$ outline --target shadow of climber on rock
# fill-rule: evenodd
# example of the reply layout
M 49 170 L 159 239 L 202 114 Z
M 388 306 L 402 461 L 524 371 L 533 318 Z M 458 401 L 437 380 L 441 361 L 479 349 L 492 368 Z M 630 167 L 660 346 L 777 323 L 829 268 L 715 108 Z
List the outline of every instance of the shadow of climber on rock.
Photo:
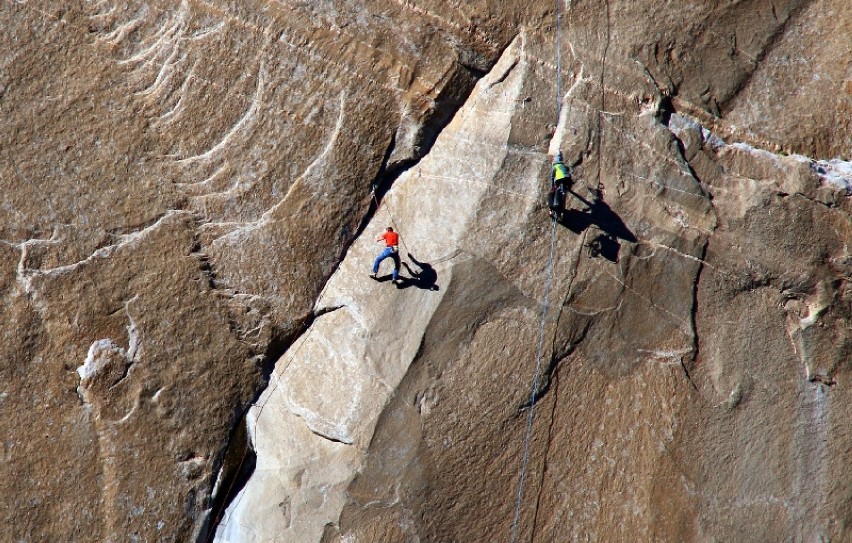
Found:
M 614 263 L 618 262 L 618 256 L 620 245 L 615 237 L 610 234 L 604 232 L 599 234 L 588 243 L 589 256 L 593 258 L 600 256 Z
M 410 253 L 407 254 L 408 258 L 420 271 L 416 271 L 404 261 L 403 264 L 411 278 L 402 277 L 402 283 L 399 288 L 415 287 L 423 290 L 438 291 L 440 287 L 436 284 L 437 278 L 437 274 L 433 267 L 428 263 L 419 261 Z
M 558 222 L 573 232 L 579 234 L 583 232 L 590 226 L 594 226 L 602 232 L 593 239 L 589 246 L 591 256 L 601 256 L 613 262 L 618 262 L 619 239 L 635 244 L 638 240 L 618 215 L 604 202 L 600 191 L 589 189 L 593 196 L 593 200 L 589 201 L 570 189 L 567 191 L 587 206 L 585 210 L 571 209 L 566 210 Z
M 560 223 L 573 232 L 581 233 L 592 224 L 603 232 L 615 238 L 634 243 L 638 240 L 621 219 L 603 200 L 598 191 L 592 191 L 594 195 L 593 201 L 589 201 L 569 188 L 570 193 L 587 206 L 585 210 L 570 209 L 566 211 Z

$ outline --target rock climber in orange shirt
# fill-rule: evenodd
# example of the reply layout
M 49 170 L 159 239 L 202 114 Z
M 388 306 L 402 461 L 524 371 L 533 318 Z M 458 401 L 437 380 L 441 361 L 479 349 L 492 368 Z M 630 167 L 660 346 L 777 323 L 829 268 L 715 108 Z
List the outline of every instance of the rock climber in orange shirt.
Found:
M 398 250 L 399 240 L 399 235 L 394 231 L 392 227 L 387 227 L 386 231 L 377 238 L 376 241 L 385 243 L 386 247 L 375 260 L 373 266 L 370 276 L 375 279 L 379 269 L 380 263 L 385 259 L 389 257 L 393 259 L 394 267 L 392 274 L 392 279 L 395 284 L 399 282 L 399 276 L 400 262 Z

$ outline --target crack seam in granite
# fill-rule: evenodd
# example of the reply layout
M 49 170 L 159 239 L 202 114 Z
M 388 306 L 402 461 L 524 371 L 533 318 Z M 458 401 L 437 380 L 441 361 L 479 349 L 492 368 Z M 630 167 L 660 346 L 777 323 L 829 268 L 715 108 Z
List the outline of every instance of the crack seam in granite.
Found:
M 388 161 L 396 145 L 395 138 L 391 137 L 383 162 L 371 184 L 374 188 L 379 187 L 382 195 L 388 191 L 392 186 L 395 180 L 403 173 L 415 167 L 431 150 L 431 146 L 420 156 L 415 157 L 414 159 L 397 164 L 393 169 L 388 167 Z M 371 203 L 369 208 L 361 219 L 360 224 L 351 240 L 344 244 L 341 250 L 336 263 L 323 281 L 323 286 L 318 295 L 314 304 L 315 307 L 323 297 L 324 292 L 329 286 L 331 277 L 333 277 L 353 244 L 361 235 L 378 210 L 378 205 L 374 208 Z M 281 382 L 273 368 L 273 370 L 270 375 L 270 382 L 274 381 L 274 383 L 268 384 L 260 390 L 256 398 L 266 395 L 266 401 L 261 402 L 256 399 L 254 403 L 257 408 L 257 413 L 254 418 L 254 427 L 256 428 L 259 419 L 268 399 Z M 313 318 L 308 318 L 304 324 L 300 332 L 297 332 L 282 355 L 290 350 L 289 349 L 298 342 L 301 342 L 288 364 L 295 358 L 301 348 L 305 343 L 307 338 L 311 333 L 313 329 Z M 288 409 L 292 414 L 303 421 L 308 429 L 317 436 L 330 441 L 335 441 L 352 446 L 352 444 L 323 434 L 319 432 L 314 431 L 303 417 L 296 413 L 292 409 Z M 221 517 L 213 518 L 211 516 L 207 540 L 214 537 L 221 520 Z M 452 109 L 457 112 L 467 102 L 476 85 L 472 85 L 469 90 L 467 97 Z M 331 311 L 341 308 L 336 306 L 330 309 L 316 309 L 312 314 L 314 318 Z M 231 491 L 229 487 L 221 496 L 215 499 L 226 501 Z M 446 126 L 446 124 L 437 128 L 437 133 L 434 137 L 433 142 L 443 131 Z M 250 447 L 253 440 L 253 434 L 248 427 L 248 446 Z M 377 381 L 392 393 L 393 389 L 386 384 L 379 377 Z M 241 494 L 234 503 L 229 504 L 229 508 L 238 507 L 242 494 Z M 274 208 L 264 213 L 263 217 L 258 222 L 271 214 Z M 490 70 L 481 76 L 474 74 L 474 77 L 480 81 Z M 381 203 L 381 198 L 374 198 L 377 204 Z M 248 425 L 247 419 L 243 416 L 246 425 Z M 345 97 L 341 91 L 341 100 Z M 244 461 L 245 455 L 239 464 Z M 341 103 L 341 110 L 344 104 Z M 219 514 L 224 513 L 223 509 Z M 283 201 L 277 205 L 282 205 Z M 507 48 L 511 44 L 507 44 Z M 496 66 L 496 62 L 492 67 Z M 499 54 L 502 55 L 503 51 Z
M 350 439 L 339 438 L 333 437 L 314 428 L 308 422 L 302 415 L 290 409 L 290 413 L 303 422 L 306 428 L 313 434 L 323 439 L 333 443 L 338 443 L 349 446 L 353 446 L 354 440 Z
M 672 317 L 677 322 L 686 326 L 690 326 L 688 322 L 670 311 L 654 303 L 649 299 L 641 295 L 634 289 L 630 287 L 620 279 L 601 266 L 600 266 L 603 272 L 612 278 L 624 288 L 653 307 Z M 691 335 L 682 330 L 680 331 L 686 335 Z

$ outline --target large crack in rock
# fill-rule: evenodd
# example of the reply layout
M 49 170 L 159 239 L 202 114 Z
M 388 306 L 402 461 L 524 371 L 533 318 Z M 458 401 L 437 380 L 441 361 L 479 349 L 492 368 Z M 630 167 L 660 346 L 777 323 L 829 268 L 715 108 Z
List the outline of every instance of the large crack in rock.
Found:
M 218 517 L 220 540 L 389 541 L 507 540 L 526 423 L 518 410 L 528 401 L 551 226 L 542 207 L 547 153 L 561 150 L 576 168 L 569 208 L 557 228 L 551 312 L 545 317 L 545 379 L 538 395 L 519 530 L 522 540 L 847 540 L 852 519 L 849 499 L 850 256 L 849 74 L 848 3 L 838 0 L 681 4 L 608 0 L 564 3 L 559 26 L 551 2 L 239 2 L 80 2 L 67 5 L 31 0 L 0 7 L 0 106 L 6 126 L 0 138 L 0 417 L 8 423 L 0 448 L 1 517 L 14 541 L 207 541 Z M 399 227 L 407 251 L 402 289 L 365 277 L 378 246 L 371 239 L 389 223 Z
M 314 301 L 369 211 L 370 179 L 418 158 L 484 69 L 492 64 L 515 30 L 496 25 L 467 33 L 459 24 L 431 33 L 401 33 L 391 17 L 360 28 L 373 6 L 352 6 L 350 11 L 307 5 L 296 6 L 202 2 L 117 3 L 106 1 L 57 6 L 42 2 L 8 5 L 0 13 L 4 28 L 0 96 L 9 129 L 2 136 L 0 176 L 4 197 L 0 214 L 5 320 L 3 331 L 4 411 L 12 420 L 2 468 L 12 506 L 3 509 L 18 538 L 44 540 L 205 539 L 216 479 L 245 409 L 262 389 L 274 362 L 309 321 Z M 92 345 L 105 347 L 90 367 L 81 383 L 77 372 Z M 412 136 L 395 147 L 395 155 L 383 167 L 384 154 L 396 132 Z M 132 364 L 122 363 L 121 348 L 130 357 L 134 337 L 141 343 Z M 407 19 L 413 27 L 441 12 L 429 11 Z M 48 428 L 38 439 L 23 438 L 32 427 Z M 408 8 L 402 3 L 385 14 L 397 17 Z
M 460 63 L 443 84 L 443 90 L 437 92 L 432 106 L 421 122 L 408 118 L 403 119 L 396 135 L 392 138 L 380 167 L 372 183 L 372 202 L 381 205 L 384 196 L 398 177 L 407 171 L 429 152 L 437 137 L 456 112 L 472 89 L 474 82 L 486 73 L 481 69 Z M 199 534 L 199 541 L 208 541 L 217 529 L 225 508 L 236 499 L 256 468 L 256 453 L 252 444 L 243 439 L 251 420 L 247 417 L 240 423 L 240 429 L 234 435 L 234 443 L 229 447 L 230 463 L 223 464 L 220 475 L 213 493 L 213 505 L 210 510 L 211 528 L 206 528 Z M 272 371 L 278 358 L 293 346 L 294 339 L 309 331 L 315 320 L 325 314 L 340 309 L 345 306 L 323 307 L 319 305 L 322 301 L 321 297 L 310 317 L 290 331 L 287 340 L 275 340 L 269 344 L 278 346 L 267 350 L 264 357 L 265 365 Z M 378 209 L 370 205 L 369 209 L 364 213 L 359 227 L 344 238 L 340 252 L 344 256 L 353 242 L 369 224 Z M 351 444 L 347 437 L 339 435 L 334 432 L 324 433 L 306 421 L 307 428 L 315 435 L 334 443 Z M 334 266 L 335 271 L 342 261 L 342 257 Z M 259 397 L 265 392 L 265 387 L 258 392 Z M 396 140 L 402 136 L 402 143 Z
M 377 418 L 416 354 L 423 329 L 443 295 L 452 273 L 452 252 L 461 238 L 460 227 L 474 214 L 487 185 L 483 183 L 471 183 L 464 198 L 457 198 L 457 186 L 473 171 L 462 156 L 455 160 L 443 154 L 460 139 L 491 146 L 492 160 L 479 164 L 479 173 L 474 179 L 487 179 L 489 168 L 495 174 L 506 151 L 504 138 L 508 127 L 508 114 L 472 125 L 466 121 L 491 108 L 515 108 L 522 79 L 513 72 L 498 87 L 489 86 L 522 57 L 520 40 L 516 40 L 486 77 L 479 82 L 471 98 L 439 136 L 429 154 L 414 167 L 405 171 L 395 182 L 374 219 L 350 250 L 316 305 L 342 307 L 317 319 L 278 364 L 273 379 L 278 386 L 269 388 L 250 415 L 251 438 L 259 459 L 254 474 L 223 519 L 216 539 L 223 541 L 264 540 L 276 534 L 302 541 L 319 541 L 327 524 L 335 524 L 345 501 L 345 489 L 359 468 Z M 431 270 L 435 276 L 427 287 L 412 276 L 399 291 L 388 284 L 374 283 L 367 277 L 377 222 L 412 217 L 409 206 L 420 209 L 416 220 L 400 227 L 403 243 L 413 254 L 409 256 L 407 272 Z M 395 298 L 402 295 L 409 301 L 400 307 Z M 423 177 L 432 180 L 426 187 L 418 186 Z M 287 515 L 281 515 L 281 504 L 286 504 Z

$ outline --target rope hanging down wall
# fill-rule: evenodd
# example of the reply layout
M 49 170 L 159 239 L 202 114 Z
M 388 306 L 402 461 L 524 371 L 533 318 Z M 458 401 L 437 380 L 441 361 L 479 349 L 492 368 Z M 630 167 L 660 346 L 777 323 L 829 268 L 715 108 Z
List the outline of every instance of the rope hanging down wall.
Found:
M 531 389 L 524 442 L 522 459 L 518 477 L 518 486 L 513 520 L 511 530 L 510 543 L 515 543 L 517 539 L 520 516 L 523 500 L 523 492 L 528 467 L 533 426 L 535 406 L 538 393 L 545 333 L 554 261 L 556 233 L 556 221 L 554 218 L 551 222 L 551 233 L 549 257 L 546 269 L 546 278 L 540 323 L 539 336 L 535 360 L 535 367 Z M 555 37 L 556 59 L 556 92 L 555 125 L 558 126 L 561 106 L 561 68 L 560 19 L 560 0 L 556 0 L 556 22 Z
M 547 273 L 536 356 L 535 369 L 530 394 L 529 405 L 521 466 L 519 470 L 519 477 L 515 508 L 510 541 L 515 543 L 516 541 L 523 496 L 523 492 L 529 458 L 535 406 L 538 395 L 539 383 L 541 372 L 541 363 L 549 302 L 549 293 L 552 279 L 552 275 L 556 234 L 556 220 L 551 220 L 551 230 L 550 253 L 547 269 Z

